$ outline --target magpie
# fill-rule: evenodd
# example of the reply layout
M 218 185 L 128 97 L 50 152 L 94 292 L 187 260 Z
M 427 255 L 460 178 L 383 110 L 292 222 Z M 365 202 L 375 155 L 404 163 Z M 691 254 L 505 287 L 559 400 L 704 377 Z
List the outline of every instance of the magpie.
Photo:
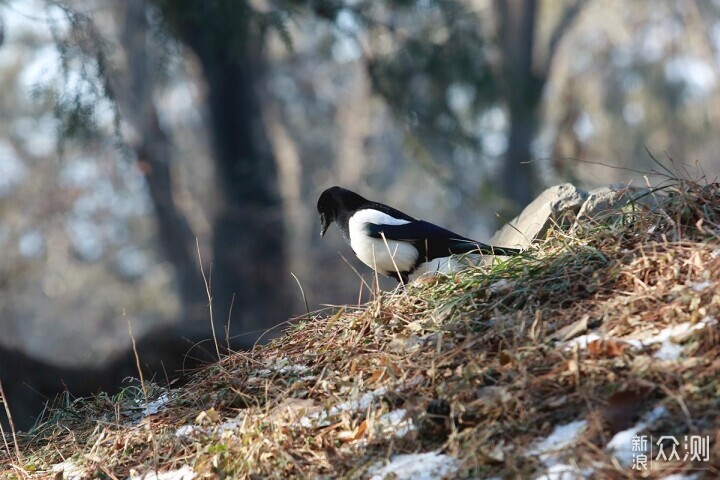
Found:
M 373 269 L 404 284 L 408 282 L 409 275 L 425 262 L 455 254 L 478 253 L 496 255 L 517 255 L 520 249 L 495 247 L 470 239 L 428 222 L 414 218 L 387 205 L 369 200 L 354 192 L 338 186 L 334 186 L 325 190 L 321 195 L 317 204 L 321 225 L 321 236 L 324 236 L 333 221 L 337 223 L 345 240 L 359 259 Z

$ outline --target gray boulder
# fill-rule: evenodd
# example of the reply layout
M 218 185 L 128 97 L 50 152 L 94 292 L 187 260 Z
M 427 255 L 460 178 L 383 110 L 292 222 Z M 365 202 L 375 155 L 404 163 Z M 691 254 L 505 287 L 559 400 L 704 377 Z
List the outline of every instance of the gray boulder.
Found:
M 643 205 L 652 206 L 656 201 L 655 195 L 647 188 L 640 188 L 623 185 L 613 185 L 598 188 L 590 191 L 586 200 L 577 215 L 577 221 L 580 222 L 590 219 L 602 219 L 607 220 L 609 215 L 615 217 L 621 215 L 624 208 L 629 205 Z
M 653 206 L 657 201 L 656 197 L 648 188 L 639 188 L 622 185 L 605 186 L 587 192 L 567 183 L 548 188 L 524 209 L 521 214 L 503 227 L 490 240 L 490 245 L 525 248 L 531 244 L 533 240 L 543 237 L 552 224 L 571 225 L 573 230 L 577 228 L 579 223 L 591 219 L 602 219 L 606 221 L 610 215 L 618 216 L 622 214 L 622 210 L 629 205 L 642 205 Z
M 490 240 L 490 245 L 524 248 L 530 245 L 535 238 L 542 237 L 553 223 L 564 224 L 574 220 L 588 197 L 587 192 L 567 183 L 548 188 L 527 206 L 520 215 L 501 228 Z

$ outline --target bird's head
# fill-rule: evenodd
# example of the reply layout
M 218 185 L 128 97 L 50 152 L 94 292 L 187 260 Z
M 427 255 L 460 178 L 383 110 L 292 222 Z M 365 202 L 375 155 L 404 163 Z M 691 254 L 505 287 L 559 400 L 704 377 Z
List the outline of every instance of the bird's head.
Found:
M 320 217 L 321 227 L 320 235 L 324 236 L 327 230 L 336 217 L 337 208 L 339 204 L 336 197 L 338 192 L 336 191 L 341 187 L 332 187 L 325 190 L 320 197 L 317 204 L 317 209 Z
M 317 209 L 320 216 L 321 226 L 321 236 L 324 236 L 327 230 L 333 221 L 338 221 L 344 214 L 348 214 L 366 201 L 363 197 L 351 191 L 338 186 L 334 186 L 325 190 L 321 195 L 317 204 Z

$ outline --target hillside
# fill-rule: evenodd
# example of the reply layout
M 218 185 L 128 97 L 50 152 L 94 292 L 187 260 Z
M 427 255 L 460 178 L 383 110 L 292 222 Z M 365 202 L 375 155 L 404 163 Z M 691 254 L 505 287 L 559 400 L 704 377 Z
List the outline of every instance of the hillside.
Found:
M 7 434 L 1 478 L 135 478 L 155 479 L 226 478 L 540 478 L 718 478 L 720 474 L 720 418 L 719 353 L 720 188 L 681 181 L 654 193 L 654 203 L 628 206 L 581 222 L 552 228 L 522 256 L 455 274 L 429 277 L 392 292 L 379 293 L 369 304 L 326 309 L 294 320 L 285 335 L 250 352 L 234 354 L 193 374 L 186 385 L 168 390 L 159 379 L 140 388 L 128 388 L 120 394 L 74 401 L 53 410 L 31 436 L 21 436 L 17 453 Z M 644 453 L 654 459 L 661 446 L 669 453 L 672 439 L 655 444 L 660 436 L 676 436 L 680 459 L 653 462 L 652 470 L 640 472 L 631 463 Z M 694 443 L 709 436 L 708 452 Z M 638 435 L 647 435 L 647 446 L 640 443 Z

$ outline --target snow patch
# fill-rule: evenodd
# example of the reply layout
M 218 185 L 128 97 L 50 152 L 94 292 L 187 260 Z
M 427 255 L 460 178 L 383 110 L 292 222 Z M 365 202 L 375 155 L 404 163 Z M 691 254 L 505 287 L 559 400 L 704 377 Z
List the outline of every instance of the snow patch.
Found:
M 391 478 L 397 480 L 431 480 L 450 476 L 456 473 L 459 469 L 461 465 L 460 461 L 453 457 L 434 451 L 420 454 L 402 454 L 392 456 L 388 465 L 383 461 L 377 463 L 370 467 L 368 472 L 371 476 L 371 480 L 383 480 L 387 478 Z
M 407 411 L 404 409 L 398 409 L 391 412 L 384 414 L 375 421 L 375 427 L 384 430 L 392 430 L 394 437 L 401 438 L 411 431 L 415 430 L 416 428 L 411 419 L 407 418 Z
M 694 324 L 686 322 L 676 325 L 669 326 L 660 331 L 659 333 L 648 338 L 642 339 L 640 341 L 642 347 L 656 343 L 662 343 L 670 340 L 674 337 L 676 337 L 682 334 L 705 328 L 706 326 L 716 324 L 717 320 L 711 317 L 706 317 Z
M 633 455 L 640 452 L 633 452 L 632 447 L 632 438 L 659 419 L 667 415 L 666 407 L 661 406 L 657 406 L 650 412 L 642 417 L 640 421 L 634 426 L 628 429 L 616 433 L 606 446 L 606 451 L 611 451 L 614 457 L 624 466 L 628 466 L 632 464 Z
M 666 327 L 657 333 L 643 338 L 619 338 L 618 340 L 626 343 L 634 348 L 639 349 L 655 344 L 660 343 L 661 347 L 654 355 L 654 357 L 663 360 L 677 360 L 682 353 L 683 349 L 682 345 L 676 344 L 673 339 L 680 336 L 694 331 L 699 330 L 711 325 L 717 324 L 717 319 L 707 316 L 695 324 L 687 322 Z M 591 333 L 577 337 L 565 343 L 565 350 L 570 350 L 576 346 L 580 349 L 585 349 L 594 341 L 599 340 L 603 337 L 597 333 L 591 332 Z
M 196 475 L 192 468 L 188 466 L 183 466 L 182 468 L 164 472 L 148 471 L 141 474 L 131 470 L 130 479 L 133 480 L 193 480 Z
M 233 431 L 241 426 L 243 422 L 243 418 L 237 418 L 239 419 L 230 420 L 218 425 L 203 427 L 196 425 L 183 425 L 175 430 L 175 435 L 178 437 L 186 437 L 198 433 L 209 435 L 214 432 L 221 433 L 228 431 Z
M 684 350 L 683 346 L 678 344 L 673 341 L 675 337 L 705 328 L 706 326 L 716 324 L 717 320 L 711 317 L 706 317 L 694 324 L 687 322 L 672 326 L 668 326 L 655 335 L 645 339 L 632 341 L 633 346 L 642 347 L 657 343 L 661 343 L 661 347 L 654 355 L 654 357 L 663 360 L 673 361 L 678 359 Z
M 578 438 L 587 427 L 587 420 L 578 420 L 564 425 L 556 425 L 551 434 L 543 439 L 534 441 L 527 452 L 527 455 L 537 455 L 547 468 L 547 471 L 537 477 L 536 480 L 573 480 L 589 476 L 593 472 L 590 470 L 581 470 L 575 466 L 567 464 L 561 462 L 559 456 L 565 448 L 576 442 Z
M 661 344 L 660 349 L 654 353 L 653 357 L 661 360 L 674 361 L 678 359 L 681 355 L 683 350 L 683 346 L 670 341 L 666 341 Z
M 552 453 L 562 449 L 573 443 L 578 436 L 583 432 L 587 425 L 587 420 L 578 420 L 567 424 L 556 426 L 550 435 L 541 440 L 535 441 L 527 452 L 530 455 L 538 455 L 547 465 L 556 464 L 556 456 Z
M 701 281 L 703 282 L 698 282 L 691 285 L 692 289 L 696 292 L 701 292 L 705 290 L 713 285 L 713 282 L 709 281 Z
M 584 479 L 590 475 L 591 471 L 584 471 L 572 465 L 562 463 L 558 463 L 549 467 L 545 473 L 536 477 L 535 480 L 571 480 Z
M 203 429 L 193 425 L 184 425 L 176 429 L 175 434 L 176 436 L 180 437 L 189 436 L 193 434 L 196 430 L 205 430 Z
M 315 412 L 305 416 L 300 419 L 300 424 L 306 428 L 321 427 L 330 425 L 331 423 L 329 419 L 343 412 L 353 412 L 367 409 L 374 400 L 379 397 L 385 395 L 388 391 L 386 387 L 382 387 L 370 392 L 366 393 L 358 398 L 344 402 L 332 407 L 327 411 Z
M 692 474 L 688 475 L 679 473 L 675 473 L 662 478 L 662 480 L 696 480 L 700 477 L 699 476 L 698 474 Z
M 591 342 L 598 340 L 601 338 L 599 334 L 593 332 L 588 334 L 579 336 L 567 342 L 565 349 L 570 351 L 576 344 L 579 349 L 586 349 Z
M 156 414 L 169 402 L 170 396 L 166 393 L 160 396 L 156 400 L 149 402 L 143 410 L 143 417 L 145 417 Z
M 81 480 L 86 477 L 86 473 L 84 469 L 71 462 L 65 461 L 51 466 L 51 471 L 55 473 L 61 473 L 63 479 L 68 480 Z

